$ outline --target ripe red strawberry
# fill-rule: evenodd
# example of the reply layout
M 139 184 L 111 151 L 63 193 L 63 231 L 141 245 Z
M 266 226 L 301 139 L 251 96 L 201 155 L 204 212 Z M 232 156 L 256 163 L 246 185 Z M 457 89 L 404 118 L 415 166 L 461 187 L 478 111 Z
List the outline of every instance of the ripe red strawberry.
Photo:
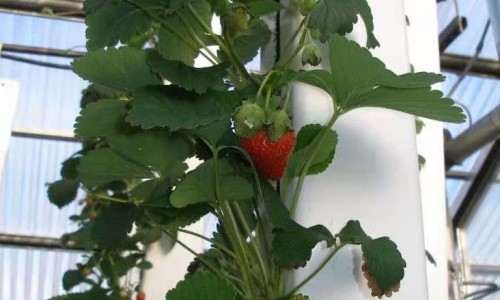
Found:
M 249 154 L 255 164 L 257 169 L 267 178 L 273 180 L 280 180 L 283 176 L 288 163 L 289 158 L 294 148 L 296 140 L 295 132 L 291 131 L 285 133 L 280 139 L 275 142 L 272 141 L 264 130 L 261 130 L 251 138 L 241 138 L 241 142 L 244 148 Z
M 139 291 L 136 296 L 136 300 L 145 300 L 146 298 L 146 296 L 144 292 L 140 291 Z

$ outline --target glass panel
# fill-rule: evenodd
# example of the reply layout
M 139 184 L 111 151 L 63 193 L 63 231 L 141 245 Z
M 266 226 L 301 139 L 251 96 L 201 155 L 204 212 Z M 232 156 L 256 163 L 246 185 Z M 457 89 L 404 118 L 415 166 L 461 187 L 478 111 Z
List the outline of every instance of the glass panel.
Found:
M 65 271 L 75 267 L 76 263 L 81 260 L 81 253 L 77 252 L 41 250 L 16 248 L 4 247 L 0 247 L 0 299 L 14 299 L 33 300 L 48 299 L 55 295 L 64 293 L 62 286 L 62 277 Z M 74 291 L 78 291 L 77 287 Z
M 61 210 L 49 203 L 46 193 L 46 184 L 59 179 L 60 163 L 82 147 L 79 143 L 49 141 L 14 137 L 11 140 L 3 176 L 0 185 L 0 232 L 57 237 L 66 232 L 75 228 L 67 218 L 79 209 L 75 203 Z
M 0 59 L 0 78 L 6 78 L 20 81 L 20 96 L 14 123 L 14 127 L 63 131 L 72 133 L 73 129 L 73 122 L 79 111 L 79 102 L 82 90 L 87 84 L 77 76 L 70 71 L 31 65 L 24 63 L 16 62 L 6 59 Z M 0 42 L 13 44 L 61 49 L 66 49 L 85 46 L 85 25 L 82 23 L 0 13 Z M 33 55 L 11 54 L 41 61 L 69 65 L 71 59 Z

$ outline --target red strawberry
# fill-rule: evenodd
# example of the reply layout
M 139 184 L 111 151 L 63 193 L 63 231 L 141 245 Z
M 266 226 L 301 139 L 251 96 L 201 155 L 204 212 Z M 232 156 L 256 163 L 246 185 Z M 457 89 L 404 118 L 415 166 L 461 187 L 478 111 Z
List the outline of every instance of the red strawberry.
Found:
M 140 291 L 139 291 L 136 296 L 136 300 L 145 300 L 146 298 L 146 296 L 144 292 Z
M 249 154 L 255 164 L 257 169 L 267 178 L 273 180 L 280 180 L 283 176 L 288 163 L 289 158 L 294 148 L 296 140 L 295 132 L 291 131 L 285 133 L 280 139 L 275 142 L 272 141 L 264 130 L 261 130 L 251 138 L 241 138 L 241 142 L 244 148 Z

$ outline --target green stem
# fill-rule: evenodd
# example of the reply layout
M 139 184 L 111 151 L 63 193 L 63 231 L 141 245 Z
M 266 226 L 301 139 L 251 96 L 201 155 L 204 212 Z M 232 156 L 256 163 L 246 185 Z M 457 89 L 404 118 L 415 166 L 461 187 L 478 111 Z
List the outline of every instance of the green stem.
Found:
M 192 37 L 212 58 L 211 60 L 209 59 L 210 62 L 215 65 L 221 62 L 220 60 L 208 47 L 199 37 L 191 25 L 185 19 L 180 13 L 176 12 L 176 14 L 185 26 Z
M 264 78 L 264 79 L 261 84 L 257 93 L 256 99 L 257 97 L 258 99 L 260 95 L 261 95 L 264 88 L 267 83 L 270 80 L 271 76 L 276 72 L 273 70 L 269 72 L 268 72 Z
M 286 54 L 291 46 L 298 36 L 304 26 L 305 26 L 308 19 L 308 17 L 305 17 L 301 22 L 297 28 L 293 35 L 287 43 L 282 52 L 284 54 Z M 277 65 L 281 65 L 283 57 L 282 55 L 279 60 L 277 64 Z
M 287 110 L 288 108 L 291 96 L 292 86 L 291 84 L 287 84 L 287 93 L 284 104 L 283 105 L 283 109 Z
M 313 141 L 314 145 L 313 149 L 308 155 L 302 168 L 297 184 L 293 198 L 290 210 L 290 214 L 292 218 L 294 217 L 300 196 L 307 172 L 313 161 L 317 153 L 325 140 L 327 136 L 328 131 L 333 125 L 339 116 L 337 109 L 333 114 L 332 117 L 327 125 L 319 134 Z
M 179 227 L 178 231 L 181 232 L 192 235 L 209 242 L 216 246 L 218 248 L 222 251 L 229 255 L 230 257 L 234 258 L 236 257 L 234 253 L 226 247 L 219 243 L 218 243 L 212 239 L 206 237 L 202 235 L 195 232 L 180 228 Z
M 265 285 L 268 286 L 268 273 L 259 250 L 259 248 L 256 243 L 251 231 L 244 217 L 240 207 L 239 207 L 238 203 L 234 203 L 233 206 L 235 207 L 236 213 L 239 219 L 242 224 L 246 234 L 247 234 L 250 240 L 250 243 L 253 249 L 256 258 L 257 258 L 259 266 L 260 269 L 264 278 L 263 279 Z
M 231 48 L 226 45 L 222 39 L 220 39 L 218 35 L 214 33 L 209 25 L 205 23 L 203 19 L 193 7 L 190 3 L 187 6 L 192 15 L 193 15 L 199 24 L 203 27 L 205 31 L 209 33 L 213 39 L 219 46 L 222 51 L 227 55 L 239 71 L 246 79 L 250 79 L 250 76 L 240 61 L 234 54 Z
M 305 41 L 307 34 L 307 30 L 304 30 L 301 37 L 300 41 L 295 50 L 287 61 L 283 64 L 282 68 L 286 69 L 293 61 L 293 60 L 300 52 L 304 46 Z
M 252 282 L 251 283 L 250 269 L 248 264 L 248 260 L 246 255 L 245 250 L 240 240 L 240 237 L 238 233 L 238 228 L 235 221 L 228 203 L 220 197 L 218 162 L 218 149 L 212 149 L 214 157 L 214 171 L 215 187 L 216 199 L 223 203 L 216 203 L 224 209 L 224 213 L 220 214 L 222 223 L 226 233 L 231 242 L 231 243 L 237 254 L 237 262 L 240 266 L 246 287 L 246 291 L 253 297 L 255 292 Z M 242 296 L 246 296 L 246 293 L 242 293 Z M 229 220 L 227 219 L 226 214 L 229 216 Z M 225 206 L 219 205 L 221 204 Z
M 340 244 L 339 246 L 334 246 L 334 249 L 325 259 L 313 272 L 294 288 L 284 297 L 287 299 L 295 294 L 301 288 L 305 285 L 321 271 L 328 263 L 337 253 L 341 248 L 343 248 L 344 244 Z
M 184 248 L 189 252 L 192 254 L 205 265 L 215 274 L 220 277 L 230 279 L 230 278 L 225 277 L 225 275 L 217 270 L 217 268 L 215 267 L 206 260 L 203 258 L 191 248 L 182 242 L 177 237 L 166 230 L 164 230 L 164 233 L 170 237 L 173 240 Z M 239 289 L 236 285 L 235 287 L 239 290 Z
M 106 200 L 113 202 L 125 204 L 131 204 L 138 205 L 142 203 L 144 201 L 134 201 L 122 199 L 120 199 L 108 196 L 97 194 L 90 194 L 90 197 L 93 198 L 93 197 L 101 199 Z

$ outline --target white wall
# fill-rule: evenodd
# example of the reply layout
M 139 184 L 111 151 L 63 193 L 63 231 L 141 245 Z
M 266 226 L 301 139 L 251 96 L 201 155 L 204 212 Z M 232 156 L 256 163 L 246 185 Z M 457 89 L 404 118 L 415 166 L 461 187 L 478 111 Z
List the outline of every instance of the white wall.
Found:
M 10 80 L 6 80 L 0 79 L 0 181 L 2 180 L 3 170 L 5 162 L 6 155 L 8 148 L 10 140 L 12 123 L 16 109 L 18 98 L 19 86 L 18 82 Z

